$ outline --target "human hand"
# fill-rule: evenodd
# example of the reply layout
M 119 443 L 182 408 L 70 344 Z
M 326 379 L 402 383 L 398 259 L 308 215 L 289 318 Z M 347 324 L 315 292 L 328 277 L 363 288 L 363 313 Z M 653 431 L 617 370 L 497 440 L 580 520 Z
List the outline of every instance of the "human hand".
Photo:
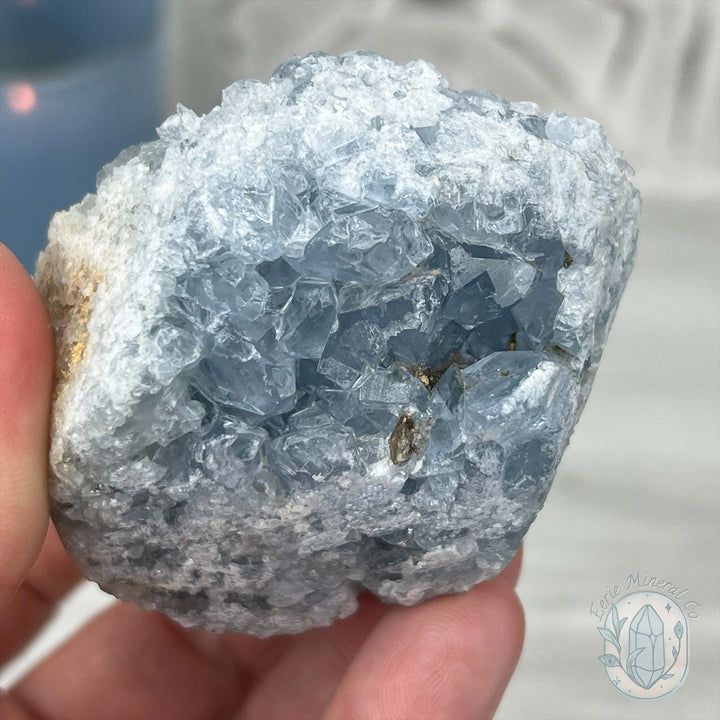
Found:
M 131 603 L 118 603 L 83 629 L 0 698 L 0 720 L 408 720 L 476 720 L 492 716 L 513 671 L 522 647 L 524 618 L 514 587 L 521 565 L 520 552 L 500 576 L 459 595 L 441 597 L 412 608 L 384 605 L 372 596 L 361 596 L 359 610 L 351 617 L 301 635 L 265 639 L 184 629 L 159 613 L 143 611 Z M 12 254 L 0 243 L 0 665 L 19 651 L 81 577 L 48 521 L 46 490 L 49 413 L 53 372 L 53 342 L 48 318 L 32 281 Z

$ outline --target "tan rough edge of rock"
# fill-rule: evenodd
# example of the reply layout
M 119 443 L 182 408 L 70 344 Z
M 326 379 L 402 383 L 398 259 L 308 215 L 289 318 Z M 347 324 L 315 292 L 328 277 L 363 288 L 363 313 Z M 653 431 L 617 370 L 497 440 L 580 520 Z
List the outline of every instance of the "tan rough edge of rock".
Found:
M 38 260 L 38 271 L 35 279 L 41 293 L 46 299 L 46 305 L 55 334 L 56 358 L 56 379 L 53 401 L 55 405 L 60 401 L 66 389 L 71 385 L 74 370 L 81 361 L 88 356 L 88 333 L 87 326 L 92 310 L 92 299 L 104 276 L 84 262 L 79 263 L 70 275 L 59 281 L 56 277 L 56 264 L 51 256 L 51 251 L 45 251 Z

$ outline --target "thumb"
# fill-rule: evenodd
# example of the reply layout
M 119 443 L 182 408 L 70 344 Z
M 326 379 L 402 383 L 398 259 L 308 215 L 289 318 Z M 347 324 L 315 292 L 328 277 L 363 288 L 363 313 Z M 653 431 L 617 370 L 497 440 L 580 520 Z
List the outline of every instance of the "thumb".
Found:
M 23 580 L 38 554 L 46 532 L 48 520 L 46 481 L 47 477 L 48 427 L 53 379 L 54 354 L 52 329 L 41 299 L 31 279 L 19 262 L 4 245 L 0 242 L 0 606 L 8 601 Z

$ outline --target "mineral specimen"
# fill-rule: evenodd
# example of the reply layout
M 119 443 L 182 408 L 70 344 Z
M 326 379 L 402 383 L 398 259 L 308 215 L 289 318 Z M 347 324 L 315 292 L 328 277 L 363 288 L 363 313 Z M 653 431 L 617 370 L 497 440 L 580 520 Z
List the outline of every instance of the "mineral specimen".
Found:
M 266 84 L 243 80 L 225 90 L 222 104 L 202 118 L 182 107 L 158 129 L 158 140 L 127 150 L 99 173 L 97 192 L 52 220 L 48 249 L 39 257 L 36 279 L 48 306 L 58 339 L 58 381 L 52 428 L 51 462 L 54 517 L 68 550 L 85 572 L 113 594 L 164 611 L 187 625 L 268 634 L 306 630 L 353 612 L 357 594 L 365 588 L 387 601 L 413 604 L 440 593 L 457 592 L 498 573 L 509 560 L 545 500 L 555 470 L 586 397 L 633 260 L 640 204 L 628 166 L 607 142 L 598 123 L 553 112 L 546 116 L 532 103 L 509 103 L 489 91 L 454 91 L 432 66 L 419 60 L 403 66 L 366 51 L 336 56 L 315 53 L 285 62 Z

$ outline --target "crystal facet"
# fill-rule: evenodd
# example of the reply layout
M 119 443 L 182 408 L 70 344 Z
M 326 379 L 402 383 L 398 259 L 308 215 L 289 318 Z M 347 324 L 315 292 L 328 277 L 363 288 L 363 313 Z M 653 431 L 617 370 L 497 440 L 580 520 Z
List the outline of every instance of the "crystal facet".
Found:
M 533 103 L 510 103 L 487 91 L 454 91 L 432 66 L 419 60 L 403 66 L 369 52 L 336 56 L 317 53 L 285 62 L 266 83 L 241 81 L 224 91 L 222 104 L 202 118 L 182 107 L 158 129 L 159 140 L 125 151 L 99 174 L 97 192 L 52 220 L 49 246 L 39 259 L 36 278 L 57 332 L 58 360 L 51 452 L 53 513 L 64 543 L 86 573 L 116 595 L 165 611 L 185 624 L 269 634 L 300 631 L 351 613 L 363 587 L 387 601 L 412 604 L 440 593 L 460 591 L 497 574 L 510 560 L 547 495 L 554 473 L 588 393 L 614 313 L 632 267 L 640 202 L 627 165 L 606 140 L 598 123 L 540 111 Z
M 664 623 L 652 605 L 646 604 L 636 613 L 629 626 L 629 637 L 628 654 L 633 657 L 632 662 L 628 662 L 628 671 L 635 682 L 646 689 L 651 687 L 660 679 L 664 672 L 665 663 L 664 632 Z

